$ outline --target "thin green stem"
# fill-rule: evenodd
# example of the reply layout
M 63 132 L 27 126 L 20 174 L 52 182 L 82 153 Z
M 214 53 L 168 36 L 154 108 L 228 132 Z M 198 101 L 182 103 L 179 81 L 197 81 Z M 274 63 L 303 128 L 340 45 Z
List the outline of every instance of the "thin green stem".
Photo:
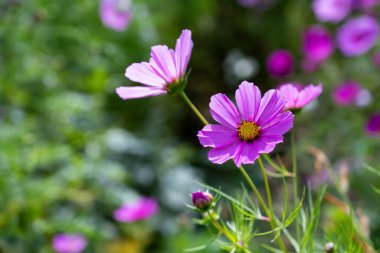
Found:
M 263 175 L 268 202 L 269 208 L 269 213 L 267 214 L 269 218 L 272 229 L 273 229 L 277 228 L 277 224 L 274 213 L 272 199 L 271 193 L 267 176 L 263 163 L 260 157 L 256 160 L 258 160 L 259 166 Z M 286 248 L 281 238 L 281 236 L 277 236 L 277 241 L 283 252 L 287 252 Z
M 292 173 L 294 174 L 293 181 L 293 190 L 294 208 L 297 208 L 299 200 L 298 195 L 298 179 L 297 164 L 297 160 L 295 144 L 295 132 L 294 127 L 291 131 L 291 142 L 292 158 L 292 162 L 293 168 Z M 301 235 L 300 226 L 297 218 L 295 223 L 296 227 L 296 235 L 298 240 L 300 240 Z
M 183 90 L 179 93 L 181 96 L 190 107 L 193 111 L 198 117 L 202 122 L 204 125 L 208 125 L 209 124 L 208 122 L 199 111 L 187 96 Z
M 228 240 L 235 245 L 241 249 L 246 253 L 250 253 L 252 252 L 248 249 L 247 249 L 242 245 L 240 245 L 238 241 L 230 234 L 228 230 L 224 229 L 224 227 L 220 225 L 216 219 L 215 219 L 213 215 L 210 211 L 207 211 L 209 218 L 214 227 L 220 232 L 225 235 Z

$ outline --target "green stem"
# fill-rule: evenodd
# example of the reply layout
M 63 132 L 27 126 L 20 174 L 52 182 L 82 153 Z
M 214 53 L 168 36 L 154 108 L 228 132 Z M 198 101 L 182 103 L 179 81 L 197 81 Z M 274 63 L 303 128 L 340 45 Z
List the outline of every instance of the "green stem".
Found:
M 207 211 L 208 214 L 211 222 L 218 231 L 225 235 L 228 240 L 235 245 L 241 249 L 246 253 L 251 253 L 251 251 L 247 249 L 243 246 L 239 244 L 239 243 L 227 230 L 222 227 L 214 217 L 213 214 L 209 211 Z
M 297 164 L 297 160 L 295 144 L 295 132 L 294 127 L 291 131 L 291 144 L 292 158 L 292 162 L 293 168 L 292 172 L 294 176 L 293 179 L 293 190 L 294 208 L 297 208 L 299 200 L 298 197 L 298 179 Z M 298 222 L 298 217 L 296 220 L 296 235 L 298 240 L 300 240 L 301 233 L 300 232 L 300 226 Z
M 199 111 L 187 96 L 183 90 L 179 93 L 180 95 L 190 107 L 193 111 L 198 117 L 201 120 L 204 125 L 208 125 L 209 124 L 208 122 Z

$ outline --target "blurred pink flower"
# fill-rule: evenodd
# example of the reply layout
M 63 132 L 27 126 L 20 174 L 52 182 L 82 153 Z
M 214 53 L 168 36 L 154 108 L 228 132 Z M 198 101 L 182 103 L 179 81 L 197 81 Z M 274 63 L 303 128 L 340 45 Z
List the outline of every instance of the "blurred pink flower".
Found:
M 380 134 L 380 114 L 374 114 L 368 119 L 366 127 L 366 131 L 368 135 L 373 136 Z
M 310 84 L 302 89 L 299 89 L 296 85 L 289 83 L 290 84 L 285 84 L 280 87 L 279 89 L 280 91 L 284 96 L 287 102 L 284 108 L 284 110 L 301 109 L 311 102 L 312 101 L 322 93 L 323 89 L 322 85 L 320 84 L 316 86 Z
M 267 67 L 269 74 L 270 74 L 276 77 L 283 77 L 289 75 L 293 70 L 294 61 L 293 56 L 289 51 L 280 49 L 275 51 L 270 54 L 267 60 Z
M 143 197 L 134 202 L 124 204 L 123 206 L 114 211 L 114 218 L 116 221 L 129 223 L 147 219 L 155 215 L 158 211 L 158 204 L 156 199 L 152 198 L 147 198 Z
M 339 105 L 348 105 L 356 103 L 359 95 L 362 89 L 362 87 L 357 83 L 353 81 L 346 81 L 334 89 L 332 96 L 334 102 Z
M 58 234 L 54 236 L 52 243 L 52 245 L 55 251 L 59 253 L 78 253 L 82 252 L 85 248 L 87 244 L 87 241 L 84 236 L 83 236 L 79 234 Z
M 308 60 L 317 64 L 324 61 L 333 53 L 334 49 L 334 45 L 331 37 L 328 31 L 323 27 L 318 25 L 314 25 L 305 30 L 303 37 L 303 52 L 305 56 Z
M 125 74 L 126 77 L 135 82 L 138 82 L 146 86 L 125 87 L 121 86 L 116 89 L 116 93 L 123 99 L 131 99 L 149 96 L 154 96 L 167 93 L 173 85 L 177 85 L 184 81 L 187 66 L 190 59 L 193 46 L 190 30 L 183 30 L 180 36 L 177 40 L 175 50 L 170 49 L 166 46 L 159 45 L 151 47 L 151 57 L 149 62 L 134 63 L 127 68 Z
M 370 11 L 374 10 L 374 7 L 379 4 L 379 0 L 354 0 L 354 7 L 357 9 L 365 11 Z
M 380 69 L 380 51 L 378 52 L 377 52 L 374 54 L 372 60 L 373 58 L 373 62 L 376 67 Z
M 352 0 L 314 0 L 312 4 L 312 8 L 315 15 L 319 21 L 326 22 L 330 22 L 337 23 L 344 19 L 350 12 L 352 7 Z
M 272 152 L 277 143 L 283 142 L 283 135 L 293 127 L 293 115 L 290 111 L 282 112 L 286 102 L 282 94 L 277 90 L 272 89 L 267 92 L 261 98 L 261 93 L 258 87 L 251 83 L 243 81 L 235 93 L 235 97 L 238 109 L 235 106 L 227 96 L 220 93 L 211 97 L 210 108 L 211 116 L 220 124 L 209 124 L 197 133 L 201 146 L 213 148 L 207 155 L 210 161 L 219 165 L 232 158 L 238 168 L 242 164 L 253 164 L 260 154 Z
M 105 26 L 114 30 L 119 31 L 124 31 L 128 26 L 130 22 L 131 17 L 130 6 L 131 5 L 130 0 L 102 0 L 100 6 L 100 14 L 101 20 Z
M 379 26 L 376 20 L 369 16 L 362 16 L 357 18 L 352 18 L 340 27 L 337 32 L 337 40 L 338 46 L 344 55 L 349 56 L 354 56 L 363 54 L 369 51 L 375 44 L 378 38 L 379 32 Z

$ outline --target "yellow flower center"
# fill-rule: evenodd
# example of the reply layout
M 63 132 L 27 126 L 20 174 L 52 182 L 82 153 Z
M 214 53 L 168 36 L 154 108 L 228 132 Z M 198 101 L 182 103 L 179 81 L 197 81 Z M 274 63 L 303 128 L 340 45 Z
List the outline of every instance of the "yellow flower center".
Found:
M 250 142 L 251 141 L 255 140 L 258 136 L 260 132 L 260 128 L 256 123 L 251 121 L 247 121 L 243 120 L 241 124 L 239 125 L 237 130 L 238 132 L 238 136 L 241 140 Z

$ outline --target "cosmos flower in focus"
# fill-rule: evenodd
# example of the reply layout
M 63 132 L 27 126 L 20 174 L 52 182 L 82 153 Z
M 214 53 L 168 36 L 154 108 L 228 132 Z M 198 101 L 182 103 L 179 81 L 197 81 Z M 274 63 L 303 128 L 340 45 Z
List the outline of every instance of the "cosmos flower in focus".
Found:
M 190 30 L 183 30 L 181 35 L 177 40 L 175 50 L 170 49 L 166 46 L 161 45 L 153 46 L 151 49 L 151 57 L 149 62 L 134 63 L 127 68 L 125 74 L 126 77 L 135 82 L 138 82 L 146 86 L 125 87 L 121 86 L 116 89 L 116 93 L 123 99 L 131 99 L 149 96 L 154 96 L 167 93 L 183 85 L 187 67 L 192 52 L 193 44 Z
M 283 77 L 288 75 L 293 71 L 294 65 L 294 61 L 293 56 L 289 51 L 280 49 L 275 51 L 270 54 L 268 58 L 266 63 L 268 72 L 273 76 L 278 77 Z
M 227 96 L 220 93 L 211 97 L 210 110 L 212 117 L 220 124 L 209 124 L 197 133 L 201 145 L 213 148 L 208 154 L 209 160 L 214 163 L 221 164 L 232 158 L 238 168 L 242 164 L 253 164 L 260 154 L 272 152 L 276 145 L 283 141 L 283 135 L 293 127 L 293 114 L 289 111 L 283 112 L 286 102 L 280 91 L 272 89 L 267 92 L 261 98 L 261 93 L 258 87 L 251 83 L 244 81 L 239 87 L 235 94 L 238 110 Z
M 346 81 L 334 89 L 334 91 L 332 95 L 334 102 L 339 105 L 347 105 L 354 104 L 357 100 L 362 88 L 359 84 L 353 81 Z
M 114 218 L 116 221 L 129 223 L 147 219 L 155 215 L 158 211 L 158 204 L 156 199 L 152 198 L 147 198 L 143 197 L 134 202 L 127 203 L 125 204 L 121 207 L 114 211 Z
M 87 244 L 87 241 L 85 237 L 79 234 L 58 234 L 54 236 L 52 243 L 53 248 L 56 252 L 61 253 L 78 253 L 82 252 L 85 248 Z
M 366 131 L 368 135 L 373 136 L 380 134 L 380 114 L 373 114 L 368 120 L 366 126 Z
M 341 21 L 351 12 L 352 4 L 352 0 L 314 0 L 312 4 L 312 9 L 315 15 L 319 21 L 324 22 L 330 22 L 337 23 Z
M 316 64 L 322 63 L 324 61 L 332 54 L 334 50 L 334 46 L 333 41 L 328 31 L 324 27 L 317 25 L 307 28 L 303 35 L 303 45 L 302 49 L 305 56 L 307 60 Z
M 378 38 L 380 29 L 378 24 L 376 20 L 369 16 L 362 16 L 357 18 L 353 18 L 349 20 L 338 29 L 337 34 L 337 43 L 339 48 L 345 56 L 354 56 L 363 54 L 369 51 L 375 44 Z
M 280 87 L 279 89 L 280 91 L 284 96 L 287 102 L 284 108 L 284 110 L 297 110 L 301 109 L 307 105 L 322 93 L 323 89 L 321 84 L 320 84 L 316 86 L 310 84 L 302 89 L 297 85 L 292 84 L 288 83 L 290 84 L 285 84 Z
M 131 4 L 130 0 L 102 0 L 100 6 L 100 15 L 102 23 L 107 27 L 120 32 L 125 30 L 128 26 L 130 22 L 131 16 L 131 12 L 130 10 Z

